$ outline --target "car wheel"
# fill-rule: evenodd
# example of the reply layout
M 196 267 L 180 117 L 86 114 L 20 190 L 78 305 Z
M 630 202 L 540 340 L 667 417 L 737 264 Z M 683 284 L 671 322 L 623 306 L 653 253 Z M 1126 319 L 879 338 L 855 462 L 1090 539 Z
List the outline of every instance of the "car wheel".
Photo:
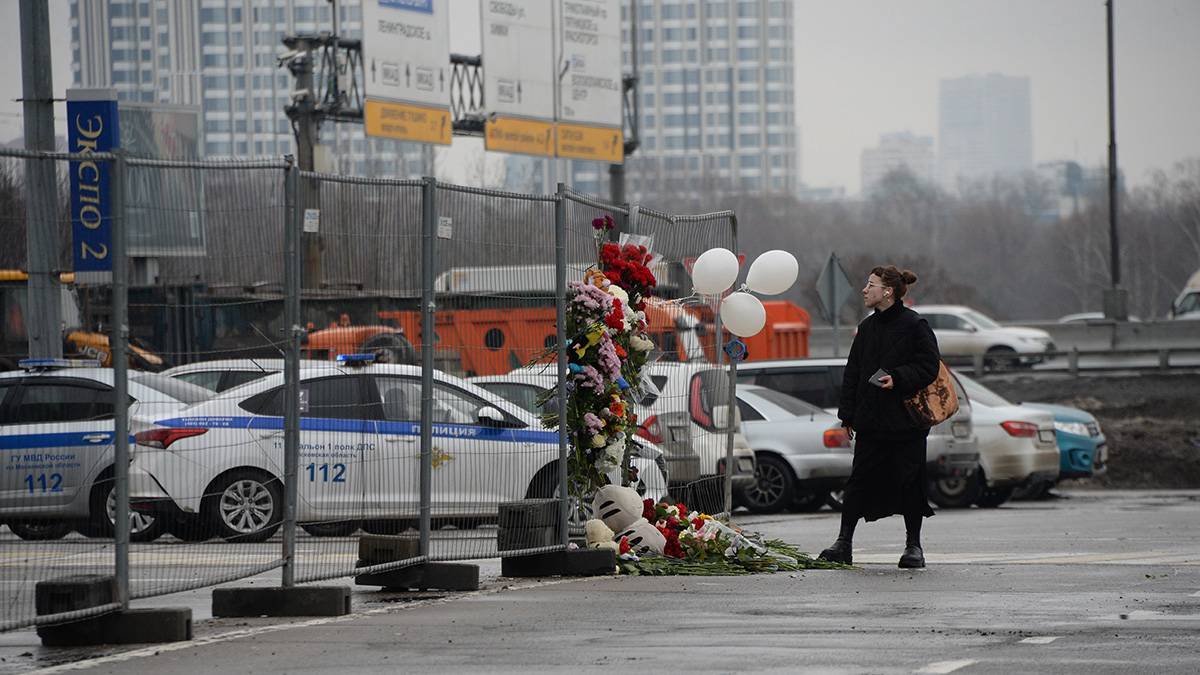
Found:
M 791 469 L 784 460 L 772 454 L 760 453 L 756 455 L 754 482 L 742 491 L 742 500 L 750 512 L 763 514 L 776 513 L 791 505 L 796 497 L 794 484 L 795 479 Z
M 279 528 L 283 512 L 282 487 L 280 480 L 261 471 L 246 469 L 238 469 L 225 474 L 212 484 L 206 494 L 213 495 L 208 502 L 208 517 L 216 534 L 227 541 L 254 543 L 268 540 Z
M 985 365 L 987 369 L 997 371 L 1009 371 L 1018 369 L 1020 366 L 1020 359 L 1016 354 L 1015 350 L 1004 346 L 996 346 L 988 349 L 985 356 Z
M 21 539 L 31 541 L 44 541 L 62 539 L 75 528 L 70 520 L 26 520 L 8 522 L 9 529 Z
M 936 505 L 943 508 L 968 508 L 978 500 L 982 491 L 983 481 L 982 468 L 971 475 L 964 477 L 940 478 L 929 481 L 927 493 L 930 500 Z
M 527 489 L 527 498 L 542 499 L 561 499 L 558 481 L 558 463 L 556 461 L 543 467 L 534 477 Z M 582 534 L 587 521 L 592 518 L 592 495 L 583 495 L 582 502 L 569 510 L 568 517 L 568 529 L 571 534 Z
M 78 529 L 83 535 L 93 538 L 114 538 L 115 534 L 116 492 L 111 470 L 105 470 L 92 486 L 89 502 L 89 519 Z M 130 509 L 130 542 L 149 542 L 158 538 L 165 532 L 165 527 L 161 520 L 151 515 L 135 511 Z
M 1010 499 L 1014 491 L 1014 487 L 996 488 L 991 488 L 985 487 L 976 502 L 979 507 L 984 508 L 994 508 L 998 507 Z
M 158 539 L 165 531 L 165 525 L 162 518 L 139 512 L 130 509 L 130 523 L 129 536 L 131 542 L 149 542 Z M 107 536 L 115 536 L 116 508 L 116 490 L 114 486 L 109 491 L 104 503 L 103 516 L 103 524 L 111 534 Z
M 306 523 L 301 525 L 302 529 L 313 537 L 342 537 L 351 535 L 358 530 L 361 522 L 354 520 L 349 521 L 337 521 Z

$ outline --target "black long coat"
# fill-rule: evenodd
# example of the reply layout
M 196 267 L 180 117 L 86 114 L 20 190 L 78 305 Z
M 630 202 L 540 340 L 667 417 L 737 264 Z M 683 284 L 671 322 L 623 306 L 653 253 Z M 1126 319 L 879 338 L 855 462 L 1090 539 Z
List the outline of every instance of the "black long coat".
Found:
M 938 372 L 940 356 L 936 339 L 926 320 L 899 302 L 884 311 L 874 313 L 861 323 L 851 348 L 844 374 L 838 417 L 856 433 L 855 452 L 852 474 L 845 489 L 844 507 L 848 512 L 861 514 L 868 521 L 899 513 L 933 515 L 925 498 L 926 454 L 925 442 L 929 429 L 914 421 L 907 413 L 902 400 L 933 382 Z M 893 389 L 885 390 L 870 383 L 869 379 L 880 367 L 893 377 Z

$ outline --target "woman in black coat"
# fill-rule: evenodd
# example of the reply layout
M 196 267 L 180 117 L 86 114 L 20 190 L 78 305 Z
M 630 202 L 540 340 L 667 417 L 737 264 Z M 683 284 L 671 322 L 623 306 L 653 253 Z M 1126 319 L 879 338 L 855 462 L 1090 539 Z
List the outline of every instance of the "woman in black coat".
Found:
M 907 531 L 906 545 L 898 565 L 903 568 L 925 567 L 920 538 L 922 518 L 934 515 L 926 499 L 926 440 L 930 428 L 910 418 L 903 400 L 932 383 L 938 374 L 940 357 L 936 339 L 926 320 L 901 302 L 909 286 L 917 281 L 916 274 L 890 266 L 873 268 L 863 292 L 865 306 L 875 311 L 860 324 L 849 354 L 843 380 L 838 415 L 855 443 L 852 473 L 844 489 L 841 528 L 836 543 L 822 552 L 819 558 L 848 564 L 852 563 L 852 537 L 859 517 L 869 522 L 895 514 L 903 514 Z

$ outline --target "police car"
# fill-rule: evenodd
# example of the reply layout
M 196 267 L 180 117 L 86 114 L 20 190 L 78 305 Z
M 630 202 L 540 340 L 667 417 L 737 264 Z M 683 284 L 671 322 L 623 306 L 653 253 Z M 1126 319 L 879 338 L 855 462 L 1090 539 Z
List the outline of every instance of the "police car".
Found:
M 89 536 L 112 537 L 115 507 L 112 464 L 114 431 L 113 412 L 113 369 L 97 367 L 97 362 L 54 359 L 29 359 L 19 362 L 23 370 L 0 373 L 0 519 L 19 537 L 32 540 L 58 539 L 75 529 Z M 209 398 L 212 392 L 153 373 L 130 371 L 128 381 L 130 429 L 134 432 L 152 427 L 152 421 Z M 149 541 L 163 534 L 166 524 L 141 514 L 131 515 L 131 540 Z
M 338 362 L 301 367 L 297 520 L 312 534 L 347 534 L 362 526 L 372 532 L 400 529 L 420 516 L 421 367 L 375 363 L 355 355 L 343 355 Z M 159 418 L 154 428 L 138 433 L 130 478 L 132 507 L 144 513 L 192 520 L 197 540 L 214 534 L 230 541 L 253 542 L 266 540 L 279 528 L 283 513 L 285 383 L 281 372 L 229 390 L 178 415 Z M 558 434 L 542 428 L 535 415 L 462 379 L 435 370 L 433 412 L 432 516 L 441 520 L 476 521 L 496 516 L 498 503 L 530 497 L 553 497 L 557 483 Z M 646 498 L 665 498 L 667 483 L 652 457 L 657 451 L 647 444 L 633 463 Z

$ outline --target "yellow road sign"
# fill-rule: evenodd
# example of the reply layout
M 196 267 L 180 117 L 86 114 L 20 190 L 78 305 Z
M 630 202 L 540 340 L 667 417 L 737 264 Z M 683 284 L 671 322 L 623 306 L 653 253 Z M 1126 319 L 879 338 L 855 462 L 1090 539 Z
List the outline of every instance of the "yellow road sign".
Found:
M 616 163 L 623 163 L 623 133 L 621 129 L 610 127 L 599 127 L 560 123 L 557 127 L 557 153 L 560 157 Z
M 452 137 L 452 123 L 449 109 L 386 101 L 366 99 L 364 113 L 365 131 L 368 136 L 436 144 L 450 145 Z
M 502 117 L 487 121 L 485 135 L 485 148 L 490 151 L 517 153 L 544 156 L 554 156 L 554 124 L 551 122 Z

